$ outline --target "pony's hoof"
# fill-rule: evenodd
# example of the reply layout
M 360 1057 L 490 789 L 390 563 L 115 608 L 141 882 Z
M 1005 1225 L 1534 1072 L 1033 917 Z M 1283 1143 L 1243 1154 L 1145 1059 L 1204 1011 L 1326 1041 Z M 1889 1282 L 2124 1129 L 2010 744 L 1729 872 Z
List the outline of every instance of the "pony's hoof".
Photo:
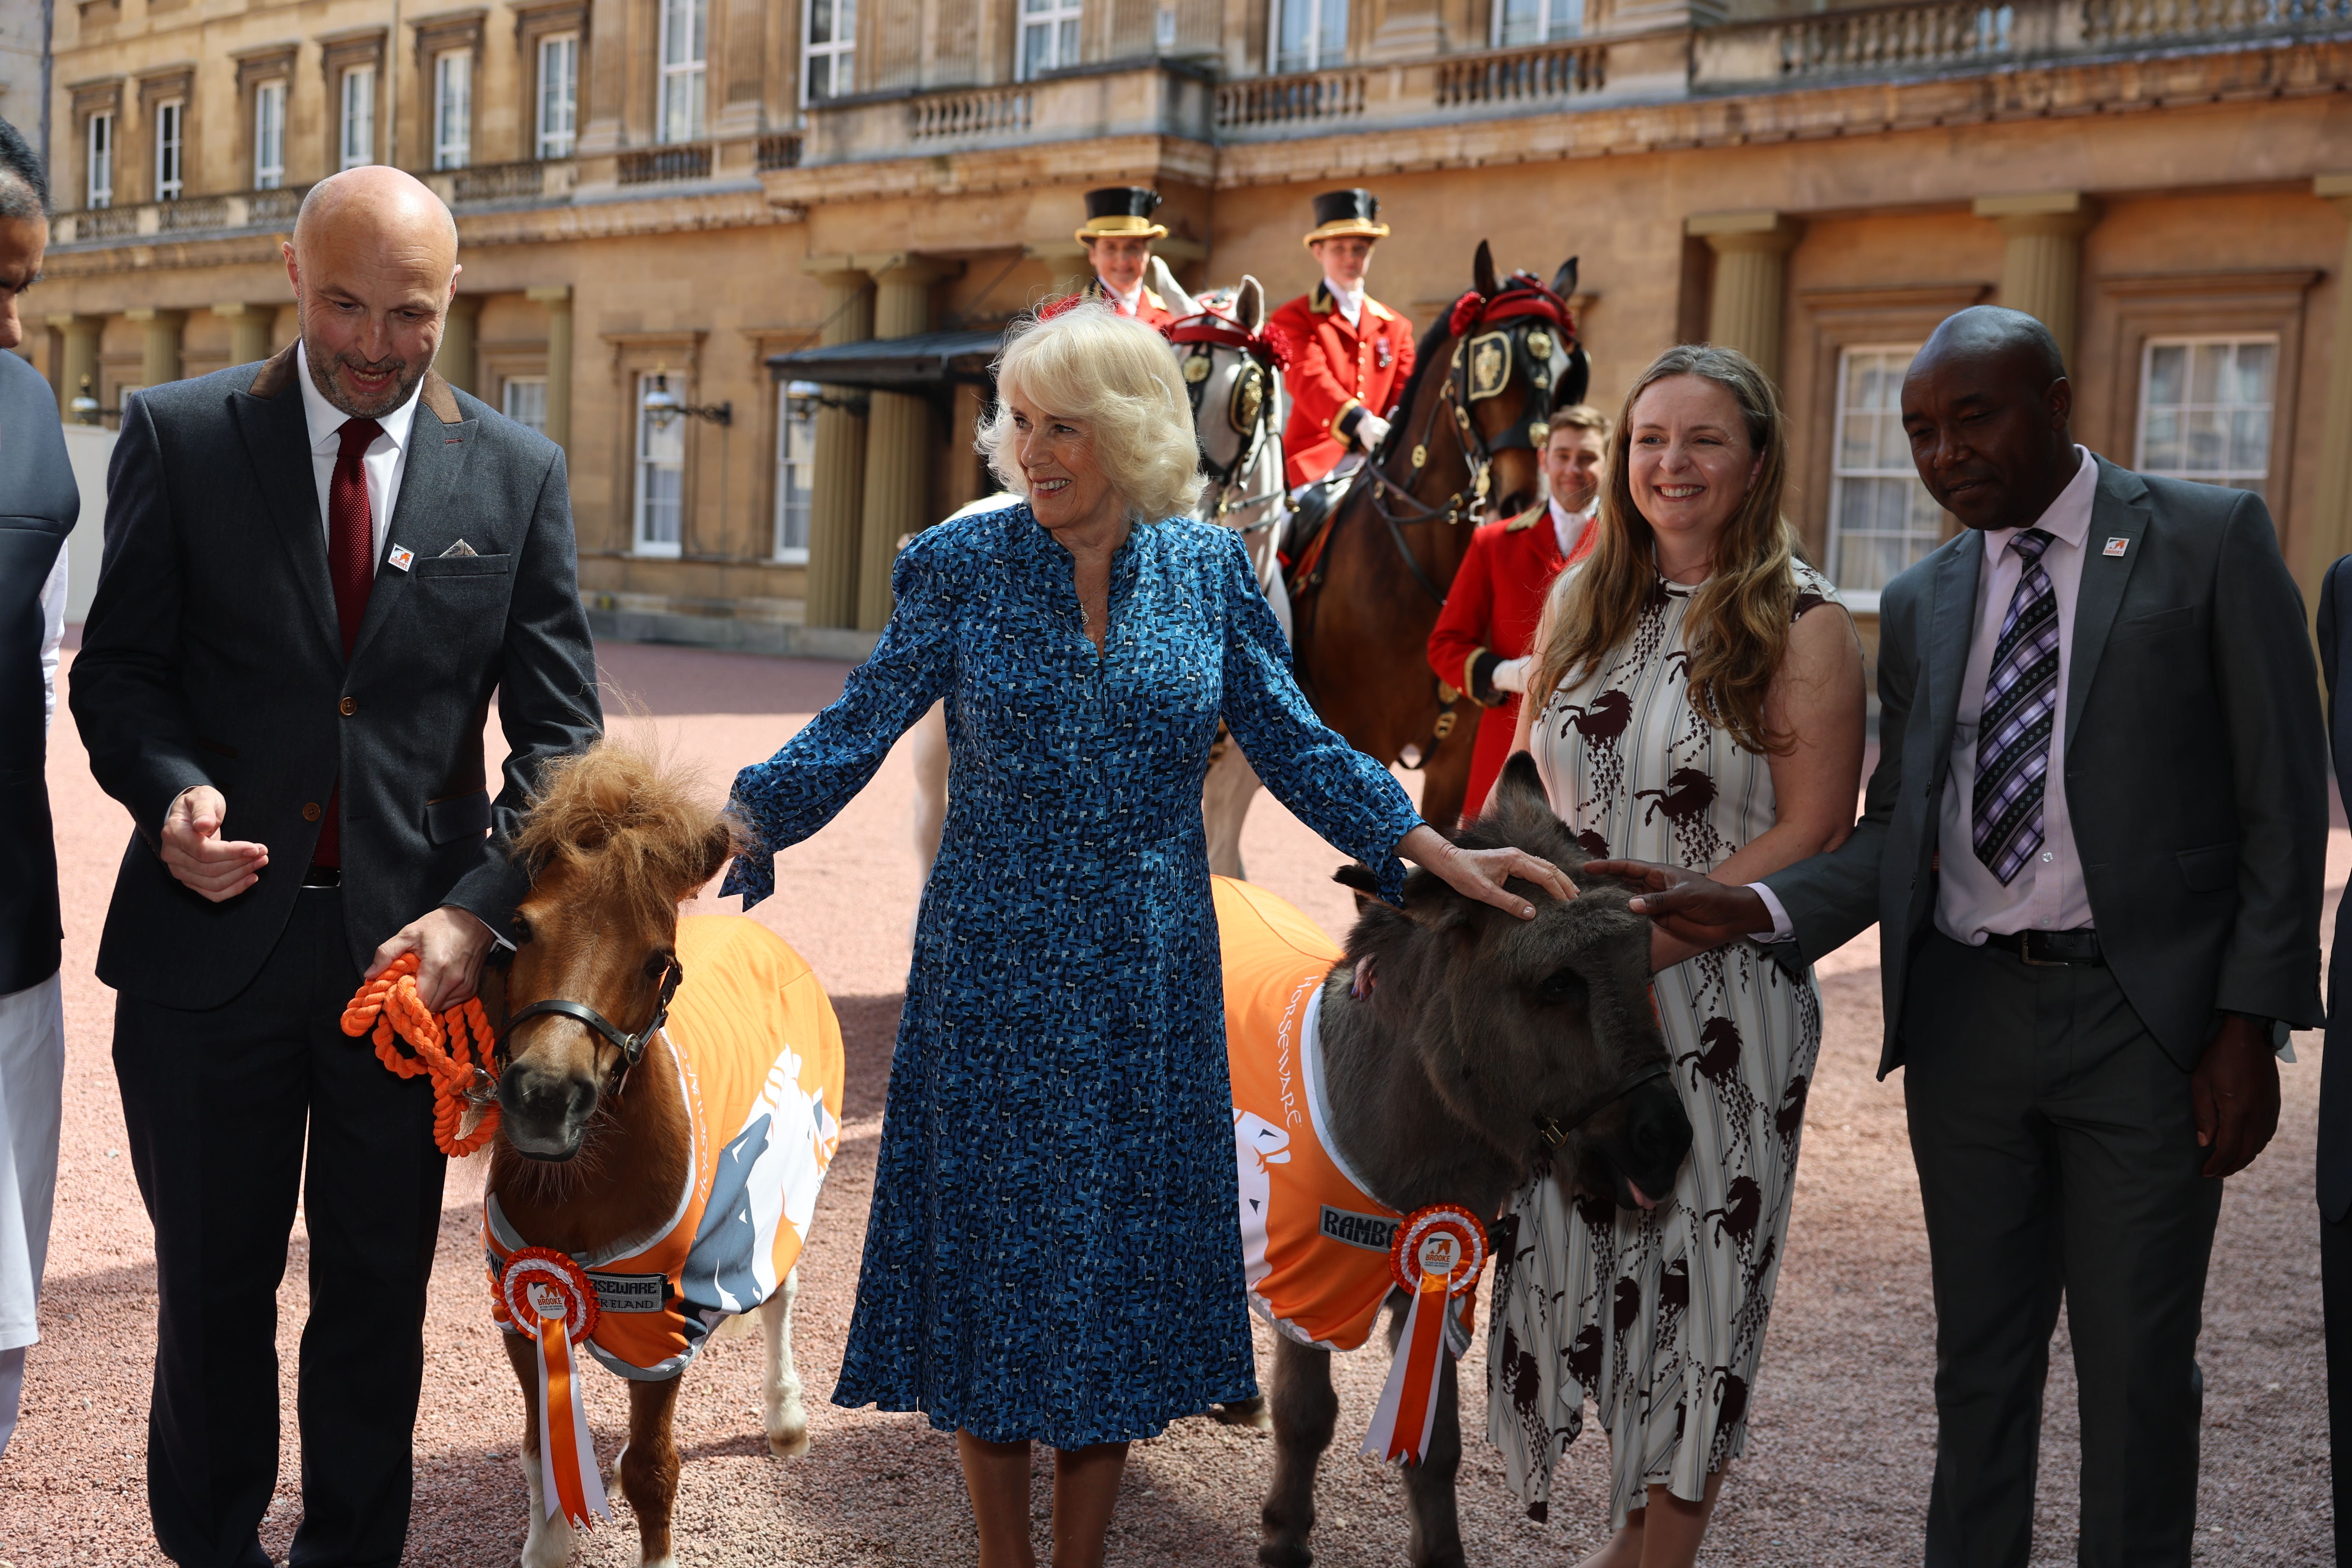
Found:
M 1272 1425 L 1269 1408 L 1264 1396 L 1256 1396 L 1250 1399 L 1212 1406 L 1210 1414 L 1221 1425 L 1270 1432 Z
M 1303 1540 L 1271 1540 L 1263 1542 L 1257 1552 L 1257 1560 L 1265 1568 L 1310 1568 L 1315 1557 Z
M 797 1458 L 807 1453 L 811 1447 L 811 1439 L 805 1424 L 797 1426 L 770 1431 L 767 1436 L 771 1455 L 782 1458 Z

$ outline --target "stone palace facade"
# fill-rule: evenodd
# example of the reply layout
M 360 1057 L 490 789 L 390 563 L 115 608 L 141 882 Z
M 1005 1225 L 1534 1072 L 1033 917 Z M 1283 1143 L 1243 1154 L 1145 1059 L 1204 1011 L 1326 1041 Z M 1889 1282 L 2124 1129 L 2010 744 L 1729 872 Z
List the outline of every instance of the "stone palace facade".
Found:
M 2352 153 L 2352 0 L 1958 0 L 1803 10 L 1752 0 L 58 0 L 49 122 L 59 215 L 26 348 L 68 405 L 86 389 L 106 421 L 134 389 L 263 356 L 296 331 L 278 246 L 306 184 L 356 162 L 393 161 L 433 183 L 457 215 L 464 271 L 439 365 L 446 375 L 568 447 L 585 593 L 604 630 L 754 648 L 856 651 L 888 615 L 888 565 L 899 538 L 989 488 L 970 441 L 993 332 L 1076 270 L 1083 189 L 1131 181 L 1162 191 L 1170 260 L 1193 287 L 1255 273 L 1279 300 L 1310 287 L 1308 197 L 1342 184 L 1373 187 L 1396 234 L 1379 247 L 1370 288 L 1425 327 L 1468 282 L 1475 244 L 1541 274 L 1581 256 L 1580 314 L 1604 404 L 1664 345 L 1697 337 L 1739 345 L 1774 373 L 1797 416 L 1796 520 L 1811 552 L 1862 608 L 1950 527 L 1913 478 L 1893 402 L 1907 358 L 1943 314 L 1987 300 L 2036 312 L 2068 351 L 2083 439 L 2125 464 L 2263 490 L 2304 581 L 2352 542 L 2352 311 L 2344 305 Z M 788 359 L 820 347 L 835 383 Z

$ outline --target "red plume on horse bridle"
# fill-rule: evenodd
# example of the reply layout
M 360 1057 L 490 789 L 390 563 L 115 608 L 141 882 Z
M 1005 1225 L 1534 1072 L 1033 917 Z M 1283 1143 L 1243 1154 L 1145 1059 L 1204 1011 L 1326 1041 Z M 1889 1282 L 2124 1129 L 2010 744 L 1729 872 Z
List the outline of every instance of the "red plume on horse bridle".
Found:
M 1491 298 L 1474 289 L 1464 293 L 1453 306 L 1448 323 L 1451 336 L 1464 338 L 1479 326 L 1534 315 L 1549 320 L 1572 342 L 1576 337 L 1576 321 L 1567 302 L 1528 272 L 1514 272 Z
M 1291 356 L 1288 345 L 1264 327 L 1254 332 L 1245 330 L 1231 318 L 1209 310 L 1167 323 L 1160 330 L 1172 344 L 1205 343 L 1238 349 L 1279 372 L 1288 369 Z

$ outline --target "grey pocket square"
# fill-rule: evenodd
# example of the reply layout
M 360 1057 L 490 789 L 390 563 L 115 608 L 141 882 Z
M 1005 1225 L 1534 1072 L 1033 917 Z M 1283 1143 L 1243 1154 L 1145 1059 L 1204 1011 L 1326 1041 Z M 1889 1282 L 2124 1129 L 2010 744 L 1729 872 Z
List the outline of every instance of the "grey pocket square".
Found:
M 442 553 L 441 558 L 460 557 L 473 557 L 478 553 L 462 538 Z

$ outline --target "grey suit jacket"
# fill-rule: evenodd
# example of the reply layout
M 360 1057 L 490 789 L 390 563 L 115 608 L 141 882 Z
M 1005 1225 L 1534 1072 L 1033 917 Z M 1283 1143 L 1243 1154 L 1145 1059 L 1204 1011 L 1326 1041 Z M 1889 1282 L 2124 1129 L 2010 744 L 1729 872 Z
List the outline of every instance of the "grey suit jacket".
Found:
M 2065 791 L 2093 915 L 2110 969 L 2150 1033 L 2184 1069 L 2199 1060 L 2220 1011 L 2242 1012 L 2308 1027 L 2320 1022 L 2318 931 L 2326 830 L 2325 749 L 2315 669 L 2301 601 L 2263 500 L 2250 493 L 2143 476 L 2101 460 L 2063 707 Z M 1882 752 L 1854 836 L 1843 846 L 1764 879 L 1789 912 L 1797 957 L 1811 963 L 1878 921 L 1886 1026 L 1880 1076 L 1902 1062 L 1902 1009 L 1910 958 L 1933 930 L 1940 812 L 1975 611 L 1981 542 L 1964 533 L 1900 575 L 1882 595 L 1878 667 Z
M 41 592 L 79 513 L 79 498 L 63 440 L 55 395 L 40 374 L 16 353 L 0 352 L 0 995 L 23 990 L 58 973 L 61 955 L 59 898 L 52 820 L 46 784 L 45 690 L 39 661 L 44 631 Z
M 2352 899 L 2339 901 L 2328 972 L 2328 1023 L 2323 1060 L 2317 1139 L 2316 1197 L 2325 1218 L 2339 1223 L 2352 1208 L 2352 1012 L 2347 1012 L 2347 986 L 2352 984 Z M 2321 584 L 2316 626 L 2322 668 L 2326 679 L 2330 737 L 2338 792 L 2352 790 L 2352 554 L 2333 563 Z
M 344 919 L 357 963 L 407 922 L 446 902 L 467 909 L 502 931 L 529 881 L 504 847 L 545 761 L 588 746 L 602 730 L 593 650 L 580 598 L 562 450 L 429 374 L 421 390 L 403 479 L 352 660 L 344 661 L 299 387 L 289 348 L 269 361 L 145 390 L 130 405 L 111 465 L 103 568 L 72 674 L 71 702 L 98 783 L 128 809 L 135 830 L 122 861 L 98 959 L 99 977 L 119 990 L 184 1008 L 219 1005 L 251 981 L 282 933 L 320 832 L 320 812 L 341 780 Z M 266 844 L 271 860 L 257 887 L 222 904 L 210 903 L 173 879 L 156 852 L 169 804 L 188 786 L 215 785 L 228 802 L 225 836 Z M 495 802 L 486 787 L 482 731 L 494 693 L 509 752 Z M 405 571 L 389 563 L 394 547 L 413 553 Z M 444 555 L 461 537 L 476 554 Z

